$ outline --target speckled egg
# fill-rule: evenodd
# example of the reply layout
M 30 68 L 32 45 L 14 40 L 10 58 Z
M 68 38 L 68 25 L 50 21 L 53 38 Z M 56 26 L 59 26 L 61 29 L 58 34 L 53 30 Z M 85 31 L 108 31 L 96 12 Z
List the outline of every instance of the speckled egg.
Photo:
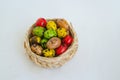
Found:
M 56 37 L 57 35 L 56 31 L 52 29 L 48 29 L 50 30 L 46 30 L 44 33 L 44 37 L 48 39 L 53 38 L 51 37 Z
M 48 21 L 47 26 L 46 24 L 47 29 L 51 29 L 56 30 L 57 28 L 57 26 L 55 22 L 53 21 Z
M 46 57 L 54 57 L 55 55 L 55 50 L 53 49 L 47 49 L 43 50 L 43 55 Z

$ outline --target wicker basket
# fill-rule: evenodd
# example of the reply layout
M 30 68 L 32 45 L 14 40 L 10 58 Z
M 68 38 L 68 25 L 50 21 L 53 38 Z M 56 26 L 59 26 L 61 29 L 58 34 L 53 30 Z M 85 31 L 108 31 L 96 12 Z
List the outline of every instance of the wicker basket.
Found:
M 33 24 L 27 32 L 26 36 L 25 37 L 24 46 L 27 54 L 31 60 L 40 66 L 46 68 L 56 68 L 61 66 L 73 57 L 76 52 L 78 48 L 78 39 L 76 33 L 73 28 L 71 24 L 69 24 L 70 33 L 74 39 L 72 44 L 71 45 L 67 50 L 68 51 L 66 51 L 62 54 L 59 56 L 51 58 L 44 57 L 37 55 L 31 51 L 30 45 L 29 42 L 29 37 L 33 28 L 35 27 L 35 24 Z M 55 18 L 57 19 L 47 19 L 47 21 L 51 20 L 55 21 L 60 18 Z

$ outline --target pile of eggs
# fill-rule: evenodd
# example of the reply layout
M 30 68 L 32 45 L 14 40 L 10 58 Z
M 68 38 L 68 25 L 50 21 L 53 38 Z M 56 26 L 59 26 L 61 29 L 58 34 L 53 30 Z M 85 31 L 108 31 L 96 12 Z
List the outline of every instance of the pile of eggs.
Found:
M 58 56 L 65 52 L 72 43 L 73 41 L 73 37 L 70 35 L 69 30 L 69 24 L 65 21 L 67 20 L 61 19 L 59 19 L 55 21 L 51 20 L 48 21 L 44 18 L 40 18 L 36 21 L 35 26 L 32 30 L 31 35 L 29 39 L 30 45 L 30 47 L 32 51 L 33 52 L 38 55 L 46 57 L 53 57 Z

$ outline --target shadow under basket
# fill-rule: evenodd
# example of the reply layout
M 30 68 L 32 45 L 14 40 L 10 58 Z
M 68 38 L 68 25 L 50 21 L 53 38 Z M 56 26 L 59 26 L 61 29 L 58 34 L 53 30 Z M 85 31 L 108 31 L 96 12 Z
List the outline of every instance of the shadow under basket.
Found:
M 35 24 L 32 25 L 27 32 L 27 34 L 25 36 L 24 47 L 26 51 L 27 54 L 32 61 L 38 65 L 44 68 L 54 68 L 61 67 L 63 65 L 73 57 L 76 52 L 78 48 L 78 39 L 76 33 L 73 28 L 72 24 L 70 22 L 69 27 L 69 31 L 71 35 L 73 38 L 73 42 L 66 51 L 62 54 L 56 57 L 49 58 L 41 56 L 38 55 L 31 51 L 29 40 L 29 38 L 33 28 L 35 27 Z M 58 19 L 47 19 L 47 21 L 51 20 L 55 21 Z

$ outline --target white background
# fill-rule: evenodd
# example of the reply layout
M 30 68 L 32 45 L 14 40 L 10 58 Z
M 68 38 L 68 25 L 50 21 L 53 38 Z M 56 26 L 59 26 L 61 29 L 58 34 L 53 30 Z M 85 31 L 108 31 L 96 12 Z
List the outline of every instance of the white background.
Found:
M 120 80 L 120 0 L 0 0 L 0 80 Z M 70 21 L 73 25 L 78 35 L 79 41 L 79 47 L 76 55 L 66 64 L 63 67 L 55 69 L 44 69 L 39 67 L 32 62 L 30 61 L 28 57 L 26 57 L 25 52 L 23 47 L 23 43 L 26 30 L 35 22 L 38 17 L 53 18 L 58 18 L 56 17 L 64 18 Z

